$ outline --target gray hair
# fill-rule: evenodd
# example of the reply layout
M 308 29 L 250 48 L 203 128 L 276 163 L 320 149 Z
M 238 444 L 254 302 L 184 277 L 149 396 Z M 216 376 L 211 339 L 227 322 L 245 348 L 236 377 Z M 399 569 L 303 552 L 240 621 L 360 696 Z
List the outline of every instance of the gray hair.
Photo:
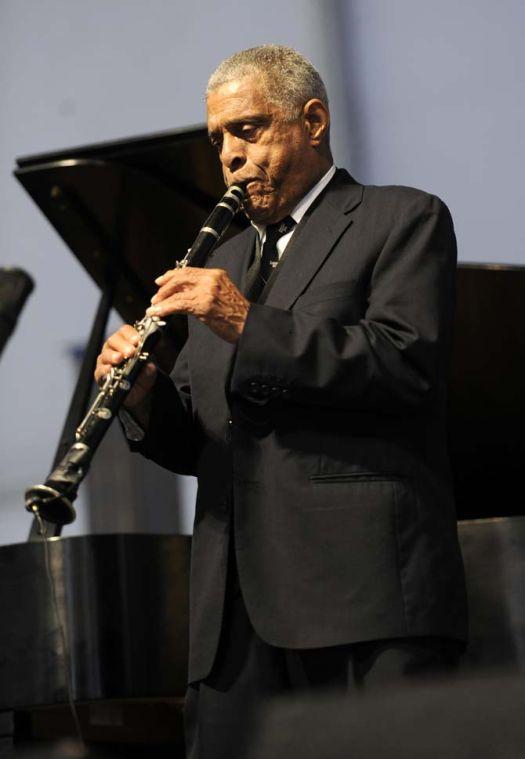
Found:
M 210 77 L 206 90 L 206 96 L 223 85 L 251 74 L 259 75 L 263 91 L 268 100 L 279 107 L 286 119 L 293 120 L 298 117 L 304 104 L 311 99 L 319 99 L 328 107 L 328 99 L 325 86 L 318 72 L 306 58 L 292 48 L 283 45 L 267 44 L 240 51 L 223 61 Z

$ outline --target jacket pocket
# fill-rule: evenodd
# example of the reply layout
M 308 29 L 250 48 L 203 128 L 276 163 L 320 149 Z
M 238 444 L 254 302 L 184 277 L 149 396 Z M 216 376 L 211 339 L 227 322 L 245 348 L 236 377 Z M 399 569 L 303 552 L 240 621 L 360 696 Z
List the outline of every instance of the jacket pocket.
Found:
M 297 299 L 296 305 L 300 306 L 323 302 L 329 300 L 340 298 L 344 298 L 351 300 L 355 295 L 355 290 L 359 283 L 355 280 L 340 281 L 310 288 Z
M 311 475 L 310 481 L 317 484 L 323 484 L 353 482 L 379 482 L 402 481 L 406 481 L 411 478 L 403 473 L 391 472 L 372 472 L 361 471 L 357 472 L 336 472 Z

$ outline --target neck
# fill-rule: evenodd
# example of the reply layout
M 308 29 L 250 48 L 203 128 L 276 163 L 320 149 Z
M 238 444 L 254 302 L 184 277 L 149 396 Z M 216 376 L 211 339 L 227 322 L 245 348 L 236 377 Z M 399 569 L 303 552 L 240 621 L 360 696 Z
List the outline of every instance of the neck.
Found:
M 326 174 L 333 164 L 332 156 L 324 158 L 319 162 L 309 176 L 308 181 L 305 181 L 301 189 L 293 200 L 291 200 L 288 207 L 281 211 L 279 219 L 272 219 L 267 223 L 274 223 L 280 221 L 281 218 L 291 214 L 293 210 L 310 191 L 322 178 Z
M 330 153 L 326 156 L 321 157 L 317 165 L 316 170 L 312 172 L 312 175 L 309 183 L 302 194 L 301 198 L 311 189 L 315 186 L 331 167 L 333 164 L 333 159 Z

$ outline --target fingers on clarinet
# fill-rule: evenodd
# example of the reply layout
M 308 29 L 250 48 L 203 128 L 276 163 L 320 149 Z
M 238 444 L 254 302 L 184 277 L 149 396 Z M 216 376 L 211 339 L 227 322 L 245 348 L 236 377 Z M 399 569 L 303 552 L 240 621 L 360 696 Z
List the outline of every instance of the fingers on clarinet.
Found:
M 100 359 L 103 364 L 109 365 L 109 368 L 122 362 L 124 355 L 124 351 L 118 349 L 116 345 L 113 343 L 107 345 L 102 352 L 100 356 Z
M 151 299 L 151 303 L 157 303 L 162 301 L 169 297 L 175 293 L 185 289 L 187 286 L 187 282 L 179 282 L 172 280 L 168 280 L 159 284 L 161 285 L 158 290 Z
M 94 376 L 96 382 L 99 386 L 102 385 L 106 377 L 112 366 L 100 360 L 100 356 L 98 362 L 97 360 L 97 365 Z
M 111 336 L 106 343 L 107 351 L 103 351 L 104 356 L 107 353 L 108 360 L 112 363 L 120 363 L 123 359 L 133 355 L 136 349 L 136 345 L 131 340 L 124 336 L 123 336 L 120 331 Z
M 139 336 L 137 331 L 129 324 L 126 324 L 121 327 L 120 332 L 124 339 L 128 342 L 135 346 L 137 346 L 139 342 Z
M 155 279 L 155 283 L 157 284 L 161 284 L 167 280 L 173 273 L 173 272 L 177 270 L 171 269 L 170 269 L 165 272 Z

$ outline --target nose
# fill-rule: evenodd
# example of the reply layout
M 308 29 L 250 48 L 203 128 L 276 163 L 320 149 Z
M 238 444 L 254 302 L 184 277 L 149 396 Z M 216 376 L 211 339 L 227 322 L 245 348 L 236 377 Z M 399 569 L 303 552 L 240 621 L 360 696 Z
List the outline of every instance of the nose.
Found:
M 220 159 L 223 166 L 226 169 L 232 174 L 244 165 L 246 159 L 245 152 L 245 142 L 241 139 L 232 134 L 226 133 L 223 137 L 220 154 Z

